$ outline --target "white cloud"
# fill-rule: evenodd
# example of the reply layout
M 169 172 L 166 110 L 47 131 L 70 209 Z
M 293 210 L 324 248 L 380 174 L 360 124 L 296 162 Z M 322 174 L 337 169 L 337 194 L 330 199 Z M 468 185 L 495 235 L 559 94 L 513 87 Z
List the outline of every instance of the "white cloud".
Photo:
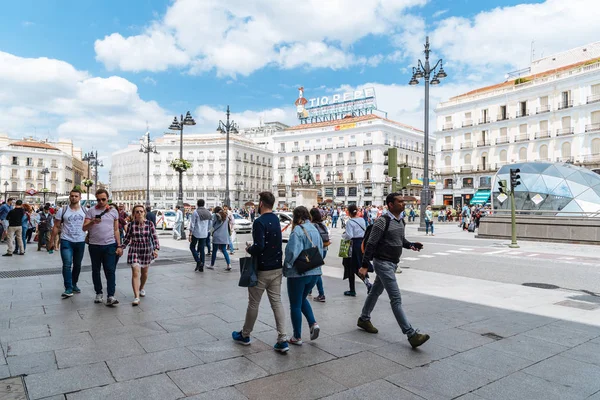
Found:
M 152 77 L 146 76 L 143 80 L 144 83 L 150 84 L 154 86 L 156 86 L 158 82 L 154 79 Z
M 291 106 L 289 107 L 267 109 L 259 111 L 246 110 L 241 112 L 232 112 L 230 118 L 240 127 L 245 128 L 258 126 L 261 121 L 266 122 L 273 121 L 277 121 L 288 124 L 293 125 L 297 124 L 296 113 L 295 108 Z M 198 125 L 202 132 L 209 132 L 217 129 L 219 120 L 225 120 L 225 107 L 217 108 L 211 106 L 203 105 L 197 108 L 193 114 Z
M 442 9 L 444 10 L 439 10 L 433 13 L 432 16 L 433 18 L 437 18 L 445 14 L 450 10 L 446 9 Z
M 303 67 L 340 69 L 356 64 L 376 66 L 381 60 L 379 56 L 353 54 L 351 46 L 359 40 L 371 35 L 391 35 L 407 20 L 406 13 L 410 8 L 424 5 L 428 0 L 357 0 L 335 1 L 308 0 L 302 3 L 292 0 L 258 0 L 250 2 L 243 0 L 231 0 L 225 3 L 215 0 L 175 0 L 160 21 L 155 21 L 140 35 L 125 37 L 118 33 L 114 33 L 95 43 L 97 58 L 110 69 L 118 68 L 129 71 L 161 71 L 171 67 L 187 67 L 192 74 L 198 74 L 215 69 L 218 76 L 247 75 L 270 64 L 283 68 Z
M 30 21 L 22 21 L 21 25 L 26 28 L 32 26 L 37 25 L 34 22 Z

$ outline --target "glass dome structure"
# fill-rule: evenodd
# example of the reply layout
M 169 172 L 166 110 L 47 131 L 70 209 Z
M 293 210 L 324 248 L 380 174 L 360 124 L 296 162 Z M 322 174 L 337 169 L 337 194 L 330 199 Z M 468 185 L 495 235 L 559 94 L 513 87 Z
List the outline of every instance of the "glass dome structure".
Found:
M 516 210 L 531 211 L 538 211 L 544 215 L 569 216 L 585 216 L 600 217 L 600 175 L 590 170 L 567 163 L 527 162 L 503 166 L 495 176 L 492 197 L 494 210 L 510 210 L 510 200 L 499 201 L 498 181 L 506 180 L 510 189 L 510 169 L 520 169 L 521 184 L 515 188 L 515 202 Z

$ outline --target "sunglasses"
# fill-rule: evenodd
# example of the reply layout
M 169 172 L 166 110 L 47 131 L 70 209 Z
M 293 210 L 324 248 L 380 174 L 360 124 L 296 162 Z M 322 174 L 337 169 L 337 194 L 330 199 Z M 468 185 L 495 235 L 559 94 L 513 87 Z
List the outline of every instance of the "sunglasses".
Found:
M 100 201 L 98 202 L 102 201 L 106 201 L 109 199 L 105 198 L 97 198 L 97 201 Z
M 142 214 L 145 212 L 142 210 L 136 210 L 135 213 L 138 214 L 138 213 Z

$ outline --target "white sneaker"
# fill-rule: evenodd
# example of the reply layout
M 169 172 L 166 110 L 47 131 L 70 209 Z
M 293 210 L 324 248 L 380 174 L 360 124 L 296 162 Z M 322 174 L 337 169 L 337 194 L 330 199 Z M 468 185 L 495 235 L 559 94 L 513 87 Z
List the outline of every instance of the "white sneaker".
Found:
M 139 298 L 135 298 L 132 303 L 132 306 L 138 306 L 140 304 L 140 300 Z
M 310 329 L 310 338 L 311 340 L 315 340 L 319 337 L 320 329 L 319 325 L 315 323 Z
M 120 302 L 114 297 L 108 297 L 106 302 L 106 306 L 112 307 L 118 304 Z
M 144 289 L 140 290 L 140 294 L 139 292 L 140 297 L 145 297 L 146 295 L 146 293 Z
M 103 301 L 103 295 L 101 294 L 96 294 L 96 296 L 94 302 L 95 303 L 102 303 Z

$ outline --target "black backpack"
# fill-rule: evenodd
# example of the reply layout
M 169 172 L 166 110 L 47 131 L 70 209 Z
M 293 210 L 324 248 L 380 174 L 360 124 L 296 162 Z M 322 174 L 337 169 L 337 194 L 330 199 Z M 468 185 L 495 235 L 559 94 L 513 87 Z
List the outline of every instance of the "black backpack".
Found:
M 320 235 L 323 242 L 323 247 L 327 247 L 330 245 L 330 241 L 329 234 L 327 228 L 323 225 L 322 221 L 321 223 L 316 223 L 314 224 L 316 228 Z
M 362 243 L 361 245 L 361 249 L 363 253 L 364 254 L 372 229 L 374 223 L 373 223 L 366 228 Z M 386 214 L 387 215 L 383 215 L 379 218 L 384 218 L 386 221 L 385 228 L 383 234 L 384 236 L 388 230 L 391 221 L 391 217 L 390 217 Z

